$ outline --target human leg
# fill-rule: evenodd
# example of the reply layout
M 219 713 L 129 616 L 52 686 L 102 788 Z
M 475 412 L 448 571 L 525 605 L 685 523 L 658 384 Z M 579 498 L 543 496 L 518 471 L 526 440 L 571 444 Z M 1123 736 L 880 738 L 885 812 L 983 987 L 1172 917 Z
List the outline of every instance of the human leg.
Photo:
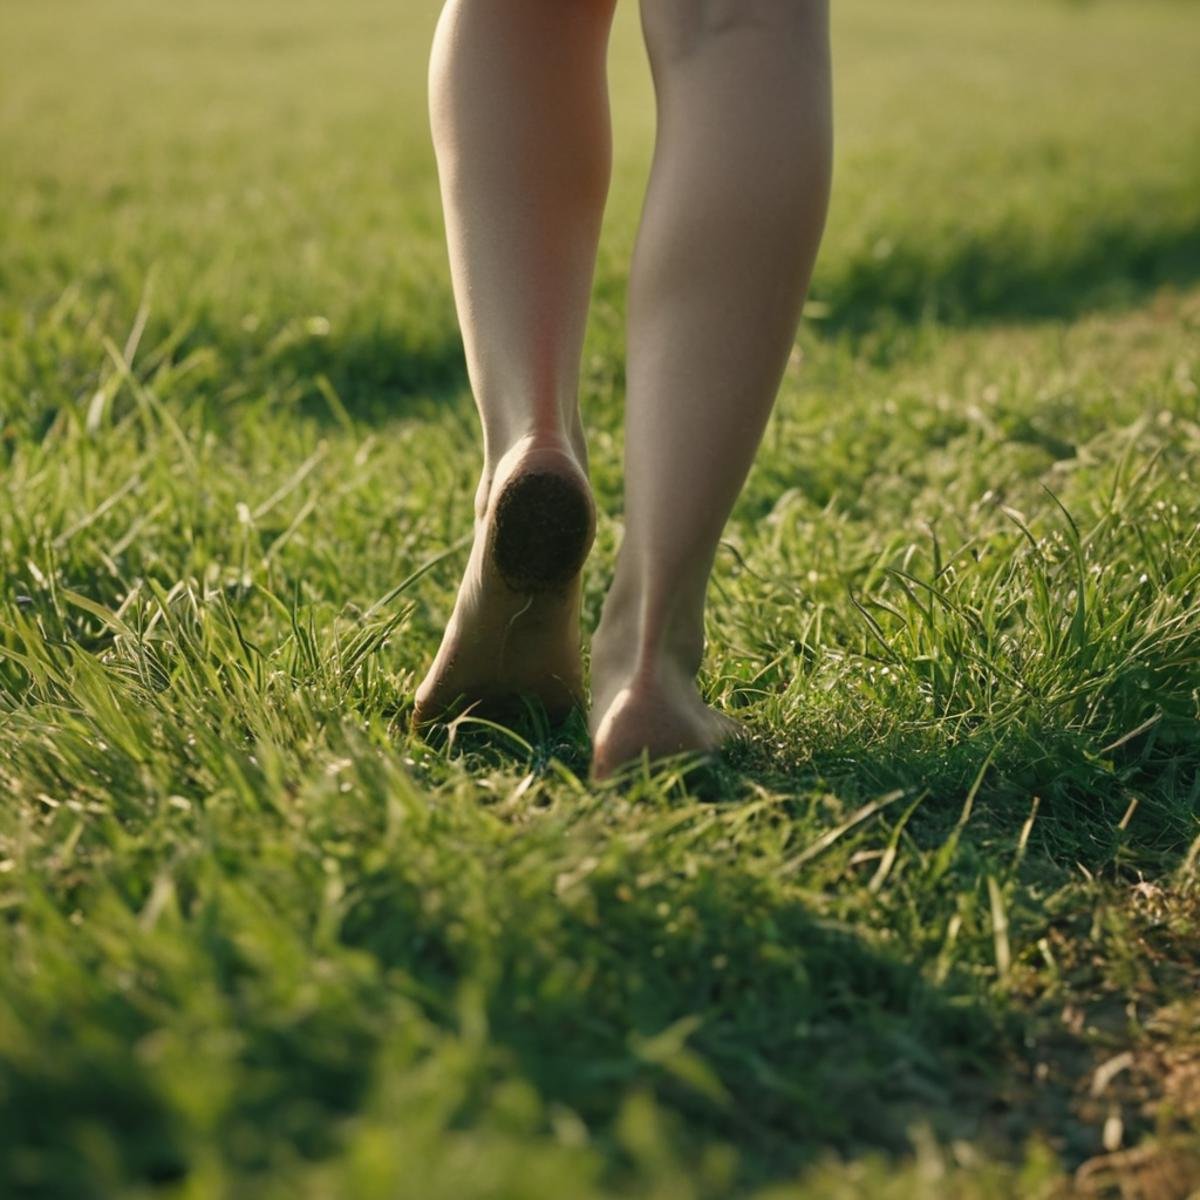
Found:
M 605 57 L 614 0 L 448 0 L 438 27 L 430 67 L 431 122 L 443 195 L 451 268 L 470 379 L 483 427 L 484 466 L 476 497 L 476 538 L 442 645 L 416 696 L 415 718 L 419 724 L 443 715 L 456 704 L 530 692 L 558 711 L 580 696 L 578 572 L 593 536 L 594 514 L 586 477 L 586 451 L 577 406 L 577 382 L 593 268 L 611 164 Z
M 702 657 L 705 594 L 718 540 L 753 459 L 787 361 L 823 226 L 829 187 L 831 134 L 827 5 L 825 0 L 643 0 L 643 23 L 657 91 L 659 124 L 653 169 L 630 279 L 628 338 L 625 538 L 592 652 L 594 771 L 599 778 L 646 751 L 652 756 L 716 747 L 731 734 L 732 723 L 703 704 L 694 680 Z

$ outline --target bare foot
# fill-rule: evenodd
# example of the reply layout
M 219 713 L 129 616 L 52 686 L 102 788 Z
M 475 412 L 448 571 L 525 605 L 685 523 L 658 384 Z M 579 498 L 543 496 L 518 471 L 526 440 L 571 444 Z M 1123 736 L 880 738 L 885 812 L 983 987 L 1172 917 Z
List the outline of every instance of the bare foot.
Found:
M 582 687 L 579 635 L 580 571 L 595 535 L 595 510 L 584 469 L 565 442 L 524 439 L 501 459 L 490 482 L 481 485 L 473 547 L 440 648 L 415 697 L 413 725 L 422 726 L 470 707 L 485 714 L 524 696 L 538 699 L 556 720 L 581 701 Z
M 593 743 L 592 778 L 604 780 L 620 768 L 647 755 L 651 761 L 681 754 L 712 752 L 745 735 L 740 724 L 704 703 L 692 676 L 663 663 L 652 669 L 643 668 L 622 684 L 599 689 L 591 723 Z

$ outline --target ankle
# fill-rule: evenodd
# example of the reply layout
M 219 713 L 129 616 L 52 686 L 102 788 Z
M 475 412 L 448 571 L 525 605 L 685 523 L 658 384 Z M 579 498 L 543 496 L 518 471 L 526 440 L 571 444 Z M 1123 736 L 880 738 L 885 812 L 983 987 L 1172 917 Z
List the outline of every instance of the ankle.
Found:
M 681 598 L 664 592 L 660 598 L 623 586 L 619 574 L 605 602 L 601 620 L 594 637 L 592 654 L 593 674 L 601 683 L 627 682 L 635 679 L 680 682 L 694 679 L 700 667 L 704 646 L 702 604 L 680 603 Z
M 557 451 L 567 454 L 586 470 L 587 460 L 586 436 L 578 412 L 561 414 L 556 411 L 548 415 L 530 416 L 520 420 L 491 421 L 484 425 L 484 445 L 485 473 L 495 474 L 503 461 L 527 452 L 542 450 Z

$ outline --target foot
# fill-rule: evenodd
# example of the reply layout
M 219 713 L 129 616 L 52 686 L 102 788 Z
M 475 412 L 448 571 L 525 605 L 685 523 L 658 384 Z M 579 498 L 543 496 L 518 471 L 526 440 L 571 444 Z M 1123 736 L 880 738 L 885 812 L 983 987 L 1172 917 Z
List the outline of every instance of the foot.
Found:
M 620 686 L 597 706 L 591 723 L 593 742 L 592 776 L 602 781 L 624 766 L 647 756 L 651 761 L 689 753 L 712 753 L 745 734 L 737 722 L 704 703 L 693 679 L 668 672 L 641 673 Z
M 744 735 L 741 725 L 704 703 L 695 680 L 703 652 L 703 575 L 693 580 L 689 590 L 685 571 L 665 601 L 646 594 L 629 565 L 630 560 L 619 560 L 616 573 L 593 644 L 592 661 L 593 710 L 590 724 L 593 742 L 592 776 L 603 781 L 622 767 L 647 756 L 651 761 L 683 754 L 712 752 Z
M 582 697 L 579 626 L 580 572 L 594 538 L 595 510 L 584 467 L 565 441 L 530 438 L 524 439 L 504 456 L 479 492 L 474 543 L 455 605 L 436 656 L 415 697 L 413 724 L 419 727 L 470 708 L 481 715 L 500 715 L 523 695 L 541 701 L 552 719 L 561 719 Z

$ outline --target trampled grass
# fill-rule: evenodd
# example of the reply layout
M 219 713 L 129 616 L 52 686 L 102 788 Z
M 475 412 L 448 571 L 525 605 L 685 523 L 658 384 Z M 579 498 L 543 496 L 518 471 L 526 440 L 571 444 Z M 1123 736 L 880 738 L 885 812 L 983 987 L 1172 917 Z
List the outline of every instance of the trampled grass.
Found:
M 422 94 L 432 3 L 154 4 L 14 1 L 0 20 L 0 1196 L 661 1197 L 1187 1196 L 1200 1186 L 1200 135 L 1200 13 L 1187 2 L 845 0 L 836 7 L 839 163 L 829 235 L 780 405 L 718 561 L 704 686 L 756 730 L 756 745 L 705 777 L 667 768 L 622 789 L 588 787 L 581 731 L 459 729 L 426 743 L 405 731 L 410 698 L 453 595 L 477 468 L 477 439 L 450 302 Z M 588 576 L 587 619 L 595 621 L 619 532 L 623 279 L 654 122 L 631 7 L 622 6 L 612 60 L 619 153 L 582 386 L 604 519 Z

